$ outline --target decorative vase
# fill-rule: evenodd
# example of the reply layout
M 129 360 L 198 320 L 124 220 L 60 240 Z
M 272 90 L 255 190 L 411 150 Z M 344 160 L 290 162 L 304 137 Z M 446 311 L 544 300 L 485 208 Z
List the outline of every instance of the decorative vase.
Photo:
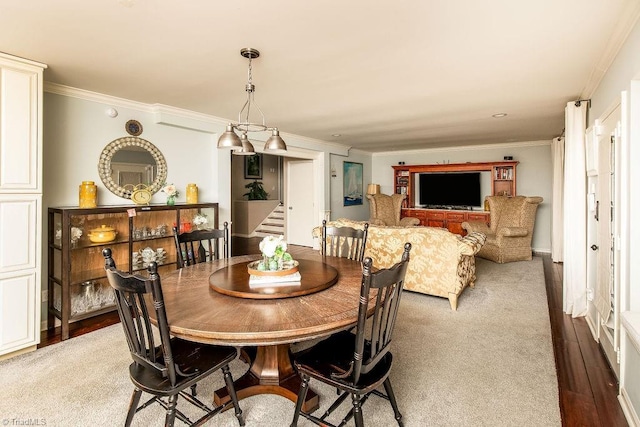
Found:
M 186 203 L 189 204 L 197 204 L 198 202 L 198 189 L 197 185 L 193 183 L 189 183 L 186 187 Z
M 172 206 L 176 205 L 175 204 L 175 196 L 168 196 L 167 199 L 167 205 Z
M 278 271 L 283 270 L 283 261 L 281 257 L 279 259 L 277 256 L 269 257 L 265 256 L 267 255 L 263 255 L 263 259 L 262 262 L 265 271 Z
M 97 205 L 97 187 L 93 181 L 82 181 L 82 183 L 79 187 L 79 208 L 95 208 Z

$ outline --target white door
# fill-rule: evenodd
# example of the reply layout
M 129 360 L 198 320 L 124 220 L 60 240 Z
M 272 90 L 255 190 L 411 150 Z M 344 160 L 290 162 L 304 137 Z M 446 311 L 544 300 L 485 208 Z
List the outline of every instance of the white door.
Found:
M 614 155 L 615 151 L 616 131 L 620 118 L 620 106 L 618 106 L 599 123 L 597 135 L 598 141 L 598 174 L 596 194 L 597 215 L 596 242 L 590 248 L 596 252 L 596 272 L 595 305 L 599 313 L 599 334 L 600 342 L 614 372 L 618 374 L 619 325 L 616 293 L 614 289 L 615 284 L 614 271 L 614 252 L 615 170 Z
M 289 160 L 285 162 L 286 168 L 286 200 L 285 202 L 287 221 L 286 239 L 288 243 L 312 247 L 313 245 L 312 230 L 316 225 L 314 210 L 314 178 L 313 161 L 309 160 Z

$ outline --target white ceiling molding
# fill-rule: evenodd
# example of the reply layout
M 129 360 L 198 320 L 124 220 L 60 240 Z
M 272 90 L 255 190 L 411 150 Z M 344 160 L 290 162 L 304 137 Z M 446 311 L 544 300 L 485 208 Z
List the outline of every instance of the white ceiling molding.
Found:
M 609 68 L 640 17 L 640 1 L 634 1 L 626 4 L 626 10 L 621 14 L 613 33 L 610 38 L 603 54 L 592 70 L 588 80 L 580 95 L 580 99 L 590 99 L 600 83 Z
M 144 112 L 152 113 L 152 107 L 148 104 L 138 102 L 112 96 L 86 90 L 44 81 L 44 91 L 46 92 L 79 99 L 101 103 L 115 107 L 128 108 L 140 110 Z
M 219 126 L 224 127 L 230 120 L 161 104 L 147 104 L 108 95 L 49 82 L 44 82 L 44 92 L 100 103 L 114 107 L 129 108 L 153 114 L 155 123 L 189 129 L 212 134 L 220 131 Z M 287 144 L 315 151 L 324 151 L 334 154 L 338 154 L 347 156 L 351 147 L 341 144 L 314 139 L 284 132 L 280 132 L 283 139 L 287 140 Z M 250 138 L 254 140 L 261 140 L 258 138 Z
M 153 104 L 152 109 L 155 123 L 165 125 L 183 128 L 202 132 L 214 134 L 222 130 L 219 128 L 224 128 L 228 122 L 228 120 L 191 111 L 159 104 Z
M 5 59 L 10 60 L 13 65 L 14 63 L 14 68 L 16 62 L 20 62 L 29 66 L 34 66 L 39 67 L 45 69 L 49 67 L 46 64 L 15 56 L 6 54 L 2 52 L 0 52 L 0 60 Z
M 538 141 L 531 141 L 519 142 L 503 143 L 476 145 L 457 146 L 447 147 L 429 148 L 413 150 L 392 151 L 372 153 L 372 157 L 396 156 L 400 153 L 403 154 L 414 154 L 429 153 L 446 152 L 492 149 L 514 148 L 532 146 L 538 146 L 551 145 L 551 140 L 542 140 Z

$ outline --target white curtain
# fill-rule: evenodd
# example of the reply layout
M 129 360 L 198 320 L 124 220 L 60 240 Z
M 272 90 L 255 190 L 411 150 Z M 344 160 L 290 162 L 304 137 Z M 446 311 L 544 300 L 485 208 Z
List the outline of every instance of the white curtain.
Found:
M 553 139 L 551 147 L 552 147 L 553 186 L 552 193 L 552 225 L 551 248 L 552 262 L 563 262 L 563 246 L 564 242 L 563 229 L 563 202 L 565 150 L 565 141 L 564 137 L 558 137 Z
M 587 208 L 585 148 L 585 138 L 587 103 L 583 102 L 578 106 L 571 102 L 565 107 L 565 143 L 564 194 L 564 241 L 568 243 L 564 245 L 563 288 L 563 307 L 565 312 L 575 317 L 584 316 L 587 311 L 586 286 L 586 220 Z

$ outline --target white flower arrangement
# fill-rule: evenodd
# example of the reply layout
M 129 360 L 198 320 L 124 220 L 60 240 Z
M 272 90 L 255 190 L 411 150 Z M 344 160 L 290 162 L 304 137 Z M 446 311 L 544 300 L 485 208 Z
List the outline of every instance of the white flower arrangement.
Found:
M 201 213 L 197 213 L 194 217 L 193 219 L 193 223 L 197 226 L 202 226 L 208 224 L 208 219 L 206 214 Z
M 179 196 L 179 192 L 174 184 L 166 184 L 162 187 L 161 191 L 165 193 L 168 197 L 175 197 Z
M 71 242 L 74 244 L 76 244 L 79 240 L 81 237 L 83 233 L 82 229 L 78 227 L 72 226 L 71 229 Z
M 263 255 L 270 258 L 276 255 L 282 256 L 286 252 L 287 248 L 287 243 L 283 240 L 282 236 L 277 237 L 271 236 L 267 236 L 259 243 L 259 248 Z
M 282 268 L 284 262 L 291 261 L 292 259 L 291 255 L 287 252 L 287 245 L 282 236 L 274 237 L 276 236 L 267 236 L 259 243 L 259 248 L 263 256 L 263 260 L 258 266 L 258 270 L 269 270 L 274 271 Z

